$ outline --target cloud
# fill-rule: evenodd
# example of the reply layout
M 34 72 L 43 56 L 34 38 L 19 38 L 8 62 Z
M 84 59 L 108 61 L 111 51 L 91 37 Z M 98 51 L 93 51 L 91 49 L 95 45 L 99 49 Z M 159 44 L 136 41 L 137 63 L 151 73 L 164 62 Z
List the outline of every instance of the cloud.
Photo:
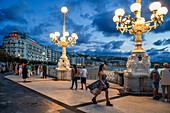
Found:
M 112 41 L 108 43 L 103 46 L 105 49 L 121 49 L 119 48 L 123 45 L 124 41 Z
M 151 57 L 151 61 L 153 62 L 160 61 L 166 62 L 170 62 L 169 58 L 170 59 L 169 53 L 170 54 L 169 50 L 168 49 L 170 48 L 166 47 L 165 48 L 159 49 L 153 48 L 146 50 L 147 54 Z
M 45 32 L 49 31 L 45 28 L 52 26 L 55 26 L 51 23 L 50 22 L 44 23 L 46 22 L 42 23 L 38 24 L 40 25 L 34 26 L 35 27 L 31 28 L 30 33 L 32 36 L 39 36 Z
M 95 50 L 88 49 L 85 51 L 79 51 L 79 53 L 83 53 L 89 55 L 95 55 L 99 56 L 100 55 L 105 56 L 109 56 L 122 57 L 122 56 L 125 57 L 129 56 L 131 53 L 132 52 L 126 52 L 116 51 L 104 50 L 106 49 L 103 50 L 99 48 Z
M 112 36 L 114 34 L 119 35 L 117 34 L 121 34 L 116 30 L 116 25 L 115 24 L 112 20 L 113 14 L 113 12 L 107 12 L 105 13 L 99 14 L 94 16 L 94 19 L 92 23 L 92 27 L 95 27 L 97 31 L 99 31 L 103 33 L 105 35 L 103 36 L 109 37 L 107 36 Z
M 21 32 L 26 31 L 27 27 L 26 26 L 12 25 L 6 25 L 6 26 L 0 29 L 0 35 L 2 36 L 6 36 L 4 35 L 8 36 L 7 35 L 15 30 L 17 31 L 15 32 Z
M 10 21 L 19 23 L 24 24 L 28 24 L 27 20 L 25 19 L 23 15 L 25 14 L 23 13 L 27 13 L 29 12 L 28 8 L 29 8 L 27 4 L 23 2 L 20 3 L 22 4 L 16 5 L 12 5 L 8 8 L 0 9 L 0 23 Z
M 157 46 L 166 45 L 170 44 L 170 39 L 168 39 L 160 40 L 162 39 L 155 41 L 157 42 L 152 43 Z

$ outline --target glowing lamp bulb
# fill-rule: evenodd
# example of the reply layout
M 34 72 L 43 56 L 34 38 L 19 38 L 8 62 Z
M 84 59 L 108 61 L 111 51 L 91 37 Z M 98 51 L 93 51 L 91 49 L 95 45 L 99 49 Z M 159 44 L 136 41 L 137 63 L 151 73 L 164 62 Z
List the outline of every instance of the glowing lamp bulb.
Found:
M 158 15 L 166 15 L 168 11 L 168 9 L 166 7 L 162 7 L 158 9 L 157 14 Z
M 156 11 L 161 7 L 161 3 L 159 2 L 154 2 L 150 4 L 149 7 L 150 11 L 155 11 L 156 9 Z
M 119 20 L 118 16 L 116 14 L 113 18 L 113 19 L 114 22 L 118 22 Z
M 54 38 L 56 36 L 52 33 L 51 32 L 49 36 L 51 37 L 49 38 Z
M 141 4 L 139 3 L 133 3 L 130 7 L 130 8 L 132 12 L 139 11 L 141 10 Z
M 61 12 L 66 13 L 67 13 L 68 10 L 67 7 L 62 7 L 61 10 Z
M 120 16 L 122 17 L 125 13 L 124 9 L 120 8 L 119 8 L 115 11 L 115 15 Z
M 60 35 L 60 33 L 59 32 L 55 32 L 55 36 L 59 37 Z

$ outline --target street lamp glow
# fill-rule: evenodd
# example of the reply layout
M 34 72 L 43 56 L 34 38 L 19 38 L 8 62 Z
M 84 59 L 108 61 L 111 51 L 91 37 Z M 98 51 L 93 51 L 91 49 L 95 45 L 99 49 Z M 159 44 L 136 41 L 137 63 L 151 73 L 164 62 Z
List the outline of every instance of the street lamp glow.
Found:
M 71 41 L 72 39 L 72 37 L 69 37 L 68 40 Z
M 156 11 L 161 7 L 161 3 L 159 2 L 154 2 L 150 4 L 149 7 L 150 11 Z
M 141 4 L 139 3 L 133 3 L 130 7 L 130 8 L 132 12 L 139 11 L 141 10 Z
M 45 52 L 43 52 L 42 54 L 44 57 L 45 53 Z
M 60 36 L 60 33 L 59 32 L 55 32 L 55 36 L 58 37 Z
M 50 33 L 50 38 L 54 38 L 56 36 L 52 33 Z
M 116 14 L 113 18 L 113 19 L 114 22 L 118 22 L 119 20 L 118 16 Z
M 115 15 L 120 16 L 122 17 L 125 13 L 125 10 L 121 8 L 119 8 L 115 11 Z
M 76 33 L 72 33 L 72 37 L 76 37 L 78 35 Z
M 18 54 L 18 58 L 19 57 L 22 55 Z
M 168 9 L 166 7 L 162 7 L 158 9 L 157 14 L 158 15 L 166 15 L 168 11 Z
M 69 32 L 64 32 L 64 36 L 68 37 L 69 36 Z
M 67 13 L 68 10 L 67 7 L 62 7 L 61 10 L 61 12 L 66 13 Z

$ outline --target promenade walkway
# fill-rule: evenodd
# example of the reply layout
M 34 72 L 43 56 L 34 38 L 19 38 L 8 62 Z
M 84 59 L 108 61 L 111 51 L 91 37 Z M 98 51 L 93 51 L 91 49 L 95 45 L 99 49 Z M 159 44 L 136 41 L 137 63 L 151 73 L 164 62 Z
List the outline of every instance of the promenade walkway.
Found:
M 92 104 L 91 100 L 93 96 L 89 91 L 90 90 L 80 90 L 80 84 L 79 82 L 79 87 L 77 91 L 75 90 L 70 90 L 69 88 L 71 85 L 71 81 L 57 81 L 53 78 L 48 77 L 47 79 L 42 79 L 38 76 L 32 76 L 26 80 L 30 81 L 29 82 L 23 83 L 23 81 L 21 77 L 17 75 L 9 75 L 4 77 L 16 83 L 21 85 L 25 88 L 37 93 L 43 97 L 57 104 L 58 104 L 58 110 L 56 107 L 56 111 L 59 112 L 65 109 L 68 109 L 73 112 L 81 112 L 102 113 L 170 113 L 170 104 L 166 102 L 164 103 L 160 101 L 158 101 L 152 100 L 152 97 L 144 96 L 137 96 L 119 95 L 119 93 L 117 89 L 122 88 L 115 84 L 111 84 L 111 88 L 109 90 L 109 94 L 110 100 L 113 105 L 113 107 L 111 107 L 105 106 L 105 93 L 103 92 L 97 97 L 98 104 Z M 88 84 L 93 82 L 95 80 L 87 80 Z M 49 110 L 48 112 L 45 113 L 49 113 Z

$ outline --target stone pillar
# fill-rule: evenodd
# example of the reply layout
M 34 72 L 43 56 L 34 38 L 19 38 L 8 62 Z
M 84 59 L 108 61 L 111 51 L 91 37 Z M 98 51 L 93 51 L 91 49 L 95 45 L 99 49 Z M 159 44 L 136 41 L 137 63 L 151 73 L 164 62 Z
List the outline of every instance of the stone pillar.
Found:
M 150 78 L 150 73 L 149 69 L 151 65 L 150 62 L 150 57 L 148 57 L 148 55 L 144 53 L 133 53 L 131 54 L 133 55 L 129 56 L 128 61 L 126 65 L 127 66 L 127 70 L 124 70 L 124 92 L 127 93 L 132 94 L 145 95 L 149 95 L 153 93 L 152 82 L 152 80 Z

